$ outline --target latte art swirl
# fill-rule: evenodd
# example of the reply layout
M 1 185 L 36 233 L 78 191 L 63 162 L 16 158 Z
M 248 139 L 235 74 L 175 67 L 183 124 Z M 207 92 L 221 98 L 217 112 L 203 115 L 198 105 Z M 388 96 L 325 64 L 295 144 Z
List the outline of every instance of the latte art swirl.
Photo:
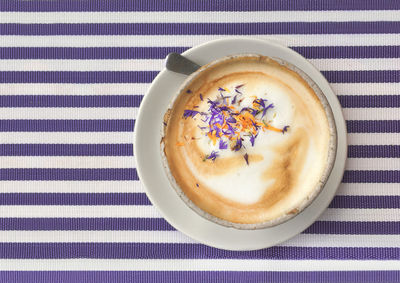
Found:
M 296 211 L 306 199 L 310 197 L 319 185 L 321 177 L 325 174 L 330 150 L 331 128 L 324 108 L 315 92 L 299 74 L 267 57 L 238 57 L 223 62 L 206 69 L 189 82 L 177 97 L 166 115 L 163 144 L 167 170 L 175 187 L 191 205 L 207 214 L 231 223 L 254 224 L 275 220 Z

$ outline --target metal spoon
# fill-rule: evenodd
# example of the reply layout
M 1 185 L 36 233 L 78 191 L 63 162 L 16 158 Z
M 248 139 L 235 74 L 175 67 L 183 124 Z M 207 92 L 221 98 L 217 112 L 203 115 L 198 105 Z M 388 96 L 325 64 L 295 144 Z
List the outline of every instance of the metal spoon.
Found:
M 199 69 L 201 66 L 197 64 L 183 56 L 177 53 L 169 53 L 166 58 L 166 68 L 171 71 L 187 75 L 189 75 Z

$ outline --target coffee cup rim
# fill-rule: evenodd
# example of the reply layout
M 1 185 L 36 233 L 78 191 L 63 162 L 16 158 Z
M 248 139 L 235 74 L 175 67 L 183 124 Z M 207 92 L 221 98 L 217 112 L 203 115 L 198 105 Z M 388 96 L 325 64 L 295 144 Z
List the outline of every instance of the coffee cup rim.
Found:
M 244 230 L 252 230 L 269 228 L 283 223 L 295 217 L 311 205 L 323 189 L 331 173 L 335 163 L 337 151 L 337 130 L 333 112 L 327 98 L 315 81 L 303 71 L 299 68 L 283 59 L 276 57 L 267 56 L 253 53 L 241 53 L 222 57 L 202 66 L 197 70 L 188 76 L 180 86 L 178 91 L 171 100 L 167 110 L 172 108 L 175 101 L 181 94 L 193 81 L 197 79 L 199 75 L 217 65 L 223 64 L 232 60 L 243 58 L 268 58 L 293 71 L 299 75 L 316 94 L 324 109 L 328 121 L 330 134 L 328 158 L 322 175 L 318 183 L 309 195 L 296 207 L 277 218 L 262 222 L 250 224 L 232 222 L 222 219 L 211 214 L 195 205 L 191 199 L 187 197 L 175 180 L 169 168 L 167 159 L 164 153 L 163 143 L 161 143 L 161 157 L 165 171 L 172 186 L 181 199 L 186 205 L 200 216 L 212 222 L 224 226 Z

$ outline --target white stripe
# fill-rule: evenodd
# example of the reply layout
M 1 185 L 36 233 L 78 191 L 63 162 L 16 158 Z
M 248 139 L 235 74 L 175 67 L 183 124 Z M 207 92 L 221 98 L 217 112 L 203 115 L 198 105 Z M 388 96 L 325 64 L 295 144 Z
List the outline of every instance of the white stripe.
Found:
M 135 243 L 197 243 L 196 241 L 178 231 L 0 231 L 0 243 L 15 242 L 94 242 L 99 243 L 103 242 L 116 243 L 126 242 Z M 386 241 L 389 245 L 391 239 L 387 237 Z
M 80 270 L 89 271 L 87 270 L 110 271 L 114 270 L 125 271 L 349 271 L 366 270 L 370 271 L 379 270 L 400 270 L 400 261 L 396 260 L 294 260 L 242 259 L 155 259 L 148 260 L 138 259 L 33 259 L 0 259 L 0 270 L 26 271 L 36 271 L 40 270 L 47 271 Z
M 316 66 L 319 70 L 328 71 L 344 71 L 367 70 L 399 70 L 400 62 L 400 58 L 380 58 L 376 59 L 366 58 L 359 58 L 355 59 L 309 59 L 310 62 Z
M 23 83 L 19 84 L 0 84 L 0 95 L 122 95 L 145 94 L 150 86 L 150 84 L 142 83 L 112 84 L 36 84 Z M 400 83 L 332 83 L 331 86 L 337 95 L 398 95 L 400 92 Z
M 396 120 L 400 119 L 400 109 L 398 108 L 343 108 L 343 113 L 346 120 Z
M 109 217 L 126 217 L 149 218 L 157 218 L 161 217 L 155 207 L 147 205 L 115 206 L 50 206 L 31 206 L 27 205 L 15 206 L 5 206 L 0 206 L 0 215 L 3 217 L 55 217 L 81 218 L 90 217 L 96 218 Z
M 400 12 L 384 10 L 382 11 L 376 10 L 374 11 L 335 11 L 262 11 L 240 12 L 225 12 L 221 11 L 215 12 L 145 12 L 121 12 L 115 13 L 111 12 L 70 12 L 66 13 L 52 12 L 4 12 L 0 13 L 0 23 L 24 23 L 28 24 L 37 23 L 45 23 L 49 24 L 56 23 L 152 23 L 225 23 L 258 22 L 330 22 L 367 21 L 397 21 L 400 17 Z
M 349 133 L 348 136 L 348 141 L 349 145 L 399 145 L 400 143 L 400 134 L 398 133 Z
M 146 93 L 151 84 L 143 83 L 110 84 L 44 84 L 40 83 L 36 84 L 23 83 L 19 84 L 0 84 L 0 95 L 129 95 L 142 94 Z
M 132 143 L 134 134 L 130 132 L 95 132 L 91 133 L 85 132 L 45 132 L 47 133 L 39 132 L 9 132 L 5 133 L 0 133 L 0 143 L 7 144 L 39 143 L 52 143 L 73 144 L 77 144 L 81 143 L 86 144 L 124 143 Z M 386 145 L 391 144 L 396 145 L 400 144 L 400 133 L 348 133 L 348 141 L 349 145 Z
M 65 120 L 74 119 L 100 119 L 104 120 L 113 119 L 127 119 L 132 120 L 136 119 L 138 108 L 124 108 L 126 107 L 118 108 L 47 108 L 31 108 L 0 108 L 0 119 L 61 119 Z
M 165 64 L 163 59 L 113 59 L 105 60 L 101 59 L 97 60 L 62 60 L 45 59 L 7 60 L 1 60 L 0 71 L 159 71 L 163 69 Z M 367 58 L 365 59 L 309 59 L 310 62 L 316 66 L 319 70 L 328 71 L 342 71 L 346 70 L 350 71 L 359 70 L 398 70 L 400 65 L 400 58 L 387 58 L 371 59 Z
M 83 182 L 69 181 L 65 181 L 61 182 L 57 181 L 2 181 L 0 184 L 0 191 L 4 193 L 27 193 L 32 192 L 55 193 L 104 193 L 111 192 L 118 193 L 145 192 L 145 188 L 140 181 L 87 181 Z M 383 183 L 378 186 L 374 183 L 342 183 L 337 191 L 337 195 L 400 195 L 400 188 L 398 184 L 394 183 Z
M 0 206 L 0 214 L 3 217 L 41 217 L 45 216 L 58 217 L 127 217 L 150 218 L 161 217 L 161 216 L 155 207 L 146 205 L 142 206 L 137 206 L 133 205 L 129 206 L 27 206 L 23 205 L 19 206 L 5 206 Z M 323 221 L 400 221 L 400 209 L 340 209 L 328 208 L 318 220 Z
M 346 170 L 392 170 L 395 168 L 400 168 L 400 158 L 348 158 L 347 162 L 346 163 Z
M 0 156 L 0 160 L 1 168 L 134 168 L 136 164 L 134 156 L 33 156 Z
M 118 59 L 112 60 L 43 60 L 27 59 L 29 60 L 1 60 L 0 71 L 159 71 L 164 68 L 165 63 L 163 59 L 132 59 L 120 60 Z
M 378 185 L 375 183 L 342 183 L 339 187 L 338 192 L 337 190 L 337 195 L 364 195 L 368 196 L 381 195 L 395 195 L 400 196 L 400 186 L 396 183 L 383 183 Z
M 400 92 L 400 83 L 330 83 L 331 86 L 337 95 L 398 95 Z
M 81 119 L 127 119 L 134 120 L 137 116 L 138 108 L 134 107 L 124 108 L 126 107 L 106 108 L 34 108 L 28 107 L 26 108 L 0 108 L 0 119 Z M 346 120 L 398 120 L 400 117 L 399 108 L 344 108 L 343 112 Z
M 134 135 L 132 132 L 45 132 L 9 132 L 5 133 L 0 133 L 0 144 L 10 144 L 33 143 L 50 143 L 73 144 L 96 144 L 119 143 L 133 143 L 133 139 Z
M 328 208 L 322 215 L 318 220 L 321 221 L 377 221 L 375 222 L 384 221 L 400 221 L 400 209 L 347 209 L 339 208 L 341 209 Z
M 49 242 L 53 243 L 72 242 L 114 243 L 198 243 L 196 241 L 178 231 L 0 231 L 0 243 L 12 243 L 25 242 L 34 243 Z M 398 239 L 398 235 L 327 235 L 305 234 L 301 234 L 277 246 L 296 247 L 376 247 L 380 248 L 387 247 L 400 247 Z
M 378 45 L 383 46 L 400 45 L 400 34 L 311 34 L 307 35 L 301 34 L 286 34 L 284 35 L 237 35 L 231 36 L 217 35 L 136 35 L 84 36 L 85 40 L 80 36 L 3 36 L 0 42 L 0 47 L 138 47 L 170 47 L 189 47 L 201 44 L 211 40 L 231 37 L 240 38 L 249 38 L 268 39 L 276 41 L 284 45 L 291 46 L 373 46 Z
M 0 192 L 5 193 L 77 193 L 134 193 L 139 192 L 141 193 L 145 191 L 144 187 L 140 181 L 85 181 L 83 182 L 71 181 L 0 181 Z

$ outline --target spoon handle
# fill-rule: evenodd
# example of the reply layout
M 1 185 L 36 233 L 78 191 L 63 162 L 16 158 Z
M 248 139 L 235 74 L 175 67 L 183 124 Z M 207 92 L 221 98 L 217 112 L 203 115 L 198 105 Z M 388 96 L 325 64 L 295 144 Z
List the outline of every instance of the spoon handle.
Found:
M 171 71 L 187 75 L 189 75 L 194 72 L 201 67 L 201 66 L 188 59 L 181 55 L 177 53 L 169 53 L 166 58 L 166 68 Z

